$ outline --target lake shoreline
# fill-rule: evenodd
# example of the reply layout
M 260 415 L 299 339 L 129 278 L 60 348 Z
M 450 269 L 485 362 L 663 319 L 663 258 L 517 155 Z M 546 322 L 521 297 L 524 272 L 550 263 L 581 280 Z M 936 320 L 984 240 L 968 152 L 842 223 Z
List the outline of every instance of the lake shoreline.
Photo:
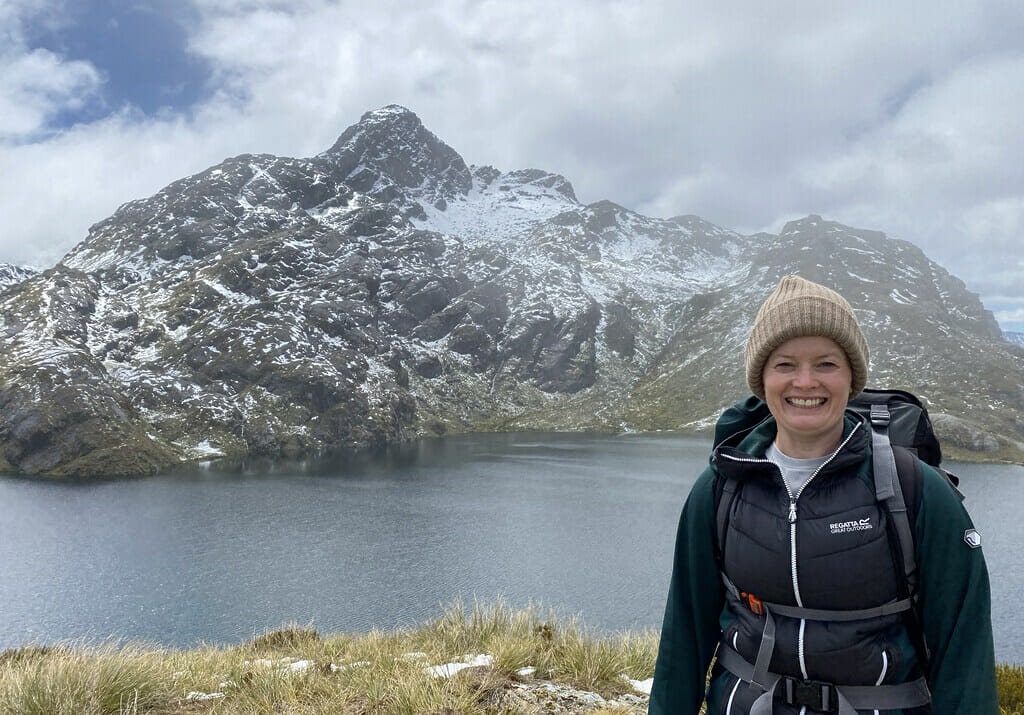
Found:
M 209 471 L 232 472 L 271 472 L 288 465 L 320 461 L 346 461 L 355 463 L 387 453 L 398 453 L 415 447 L 416 443 L 489 435 L 515 435 L 528 437 L 550 435 L 564 435 L 614 437 L 640 436 L 673 437 L 706 441 L 709 455 L 713 444 L 713 430 L 684 430 L 625 431 L 588 429 L 555 431 L 529 430 L 512 430 L 453 431 L 441 434 L 427 432 L 399 441 L 376 447 L 347 450 L 313 450 L 301 453 L 270 456 L 260 455 L 227 455 L 213 448 L 205 453 L 158 472 L 123 475 L 94 474 L 69 476 L 40 474 L 0 473 L 0 479 L 22 479 L 49 482 L 86 483 L 104 481 L 123 481 L 172 474 Z M 984 465 L 1024 466 L 1024 460 L 1015 460 L 984 452 L 956 447 L 947 439 L 943 447 L 943 463 L 954 462 Z

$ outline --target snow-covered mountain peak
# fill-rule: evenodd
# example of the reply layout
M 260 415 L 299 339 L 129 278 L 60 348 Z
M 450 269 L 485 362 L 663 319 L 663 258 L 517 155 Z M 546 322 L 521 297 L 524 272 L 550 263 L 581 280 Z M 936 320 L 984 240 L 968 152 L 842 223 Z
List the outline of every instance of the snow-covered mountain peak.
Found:
M 18 284 L 38 273 L 36 269 L 4 263 L 0 263 L 0 292 L 10 287 Z
M 410 110 L 399 105 L 394 104 L 364 113 L 358 122 L 346 128 L 333 145 L 322 154 L 340 154 L 350 147 L 353 142 L 360 140 L 367 144 L 380 147 L 412 140 L 424 133 L 436 138 L 426 130 L 418 116 Z
M 317 157 L 332 164 L 336 172 L 354 189 L 390 202 L 402 194 L 442 208 L 450 198 L 465 194 L 472 188 L 473 180 L 469 169 L 460 155 L 427 129 L 413 112 L 397 105 L 390 105 L 381 109 L 365 113 L 358 123 L 346 129 L 333 146 Z M 413 217 L 419 213 L 411 204 L 404 207 Z
M 814 230 L 822 231 L 841 225 L 835 222 L 823 220 L 820 215 L 810 214 L 810 215 L 787 222 L 778 235 L 785 236 L 798 233 L 803 231 Z

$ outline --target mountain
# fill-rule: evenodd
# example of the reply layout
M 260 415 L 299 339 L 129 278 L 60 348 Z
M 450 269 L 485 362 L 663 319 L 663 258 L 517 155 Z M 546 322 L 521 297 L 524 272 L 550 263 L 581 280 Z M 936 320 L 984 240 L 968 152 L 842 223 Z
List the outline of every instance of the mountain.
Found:
M 1020 347 L 1024 347 L 1024 333 L 1009 331 L 1004 331 L 1003 336 L 1006 341 Z
M 741 364 L 744 339 L 757 307 L 783 274 L 795 272 L 838 289 L 857 309 L 873 352 L 870 384 L 907 388 L 928 398 L 938 431 L 953 456 L 1024 460 L 1024 351 L 1005 342 L 992 315 L 965 286 L 911 244 L 810 216 L 789 224 L 777 235 L 744 236 L 690 215 L 654 220 L 606 200 L 583 206 L 566 177 L 538 170 L 510 171 L 468 164 L 405 108 L 391 106 L 367 113 L 322 154 L 304 159 L 245 154 L 173 183 L 150 198 L 129 202 L 98 224 L 54 268 L 13 281 L 0 296 L 5 360 L 0 367 L 0 469 L 15 473 L 88 476 L 150 473 L 186 461 L 304 454 L 383 445 L 421 435 L 494 429 L 699 430 L 709 427 L 723 406 L 746 393 Z
M 15 266 L 11 264 L 0 263 L 0 293 L 1 293 L 12 287 L 17 285 L 38 272 L 30 268 Z

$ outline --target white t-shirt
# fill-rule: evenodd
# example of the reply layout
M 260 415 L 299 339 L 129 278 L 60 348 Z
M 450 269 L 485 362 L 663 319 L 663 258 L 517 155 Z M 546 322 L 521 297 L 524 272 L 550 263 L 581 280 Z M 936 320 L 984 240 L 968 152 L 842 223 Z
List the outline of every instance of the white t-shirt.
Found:
M 765 456 L 770 461 L 778 466 L 787 485 L 792 495 L 796 495 L 813 474 L 827 461 L 830 455 L 806 459 L 794 458 L 784 454 L 773 442 L 768 449 Z

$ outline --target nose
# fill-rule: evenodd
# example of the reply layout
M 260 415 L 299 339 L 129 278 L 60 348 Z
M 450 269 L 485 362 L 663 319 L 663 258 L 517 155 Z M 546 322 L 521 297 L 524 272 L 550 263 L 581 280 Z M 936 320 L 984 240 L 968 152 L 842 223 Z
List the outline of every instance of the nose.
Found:
M 812 387 L 816 384 L 816 380 L 812 366 L 806 365 L 804 366 L 800 366 L 796 371 L 793 382 L 795 387 Z

